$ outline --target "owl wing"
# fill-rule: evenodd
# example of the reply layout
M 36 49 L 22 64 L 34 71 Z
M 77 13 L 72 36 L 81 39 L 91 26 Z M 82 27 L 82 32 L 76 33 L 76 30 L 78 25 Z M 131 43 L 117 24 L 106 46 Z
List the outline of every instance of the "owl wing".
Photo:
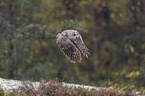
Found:
M 89 50 L 84 43 L 82 38 L 80 34 L 79 33 L 79 37 L 74 39 L 73 40 L 73 41 L 77 46 L 80 50 L 84 56 L 86 56 L 87 59 L 89 54 L 90 56 Z
M 79 62 L 80 63 L 82 59 L 81 57 L 81 53 L 75 45 L 65 36 L 59 36 L 56 42 L 57 42 L 58 46 L 63 53 L 70 61 L 74 63 Z

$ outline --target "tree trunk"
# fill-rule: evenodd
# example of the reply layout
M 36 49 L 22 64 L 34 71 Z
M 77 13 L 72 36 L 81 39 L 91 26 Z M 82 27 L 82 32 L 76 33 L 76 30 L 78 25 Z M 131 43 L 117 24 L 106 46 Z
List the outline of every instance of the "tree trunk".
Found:
M 11 49 L 10 56 L 12 57 L 12 61 L 10 67 L 9 73 L 8 77 L 10 78 L 14 78 L 15 76 L 16 71 L 17 67 L 16 69 L 17 65 L 16 64 L 17 60 L 17 56 L 15 44 L 16 40 L 14 34 L 12 30 L 10 30 L 11 39 L 10 44 L 10 51 Z M 13 9 L 13 4 L 12 0 L 9 0 L 9 21 L 12 26 L 13 24 L 13 10 L 12 7 Z
M 91 10 L 93 15 L 94 21 L 94 26 L 95 24 L 94 28 L 94 32 L 92 33 L 93 37 L 93 38 L 97 38 L 93 40 L 93 55 L 94 59 L 93 57 L 93 62 L 97 62 L 96 61 L 99 57 L 100 51 L 102 48 L 102 44 L 104 43 L 105 39 L 105 31 L 103 31 L 104 29 L 108 30 L 110 27 L 110 20 L 109 13 L 108 2 L 110 1 L 106 0 L 105 1 L 101 1 L 99 5 L 97 6 L 93 6 Z M 98 81 L 100 78 L 99 74 L 98 76 L 99 73 L 94 76 L 94 81 Z M 94 70 L 98 70 L 98 69 L 101 64 L 97 64 L 99 63 L 95 64 L 94 65 Z M 105 23 L 105 26 L 101 28 L 100 25 L 102 26 L 102 23 Z M 102 2 L 106 2 L 105 3 L 106 6 L 102 6 Z M 97 7 L 101 7 L 102 10 L 101 11 L 97 10 L 100 9 Z M 93 0 L 92 1 L 92 5 L 94 4 L 93 1 Z

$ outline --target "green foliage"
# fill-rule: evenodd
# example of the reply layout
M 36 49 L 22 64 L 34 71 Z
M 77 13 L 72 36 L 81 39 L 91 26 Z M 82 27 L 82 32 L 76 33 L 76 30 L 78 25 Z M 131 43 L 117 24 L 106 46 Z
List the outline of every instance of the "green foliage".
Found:
M 0 20 L 5 21 L 3 22 L 0 21 L 0 76 L 3 77 L 10 78 L 12 68 L 14 74 L 13 78 L 18 79 L 24 79 L 39 80 L 42 78 L 48 79 L 57 77 L 65 81 L 70 82 L 84 83 L 103 86 L 110 80 L 112 84 L 118 83 L 121 87 L 130 84 L 134 85 L 144 93 L 145 86 L 145 51 L 144 53 L 145 47 L 145 22 L 144 15 L 145 7 L 144 9 L 145 4 L 144 0 L 88 0 L 32 0 L 12 0 L 12 11 L 11 13 L 8 7 L 10 3 L 9 0 L 0 0 Z M 71 64 L 63 55 L 57 46 L 55 38 L 58 32 L 61 32 L 67 29 L 71 29 L 78 30 L 82 36 L 83 39 L 91 54 L 88 59 L 84 58 L 80 64 Z M 3 23 L 5 22 L 9 24 L 10 20 L 10 14 L 12 13 L 12 18 L 13 24 L 10 24 L 16 29 L 24 32 L 24 34 L 8 27 Z M 13 65 L 14 58 L 16 63 Z M 14 33 L 14 37 L 13 35 L 9 33 Z M 47 39 L 43 37 L 49 37 Z
M 61 22 L 61 25 L 64 26 L 64 30 L 72 29 L 76 30 L 80 32 L 87 32 L 87 29 L 85 29 L 85 24 L 86 26 L 85 22 L 79 22 L 78 20 L 74 20 L 73 19 L 69 20 L 65 20 Z
M 40 64 L 36 66 L 35 65 L 32 69 L 28 69 L 28 71 L 24 74 L 23 74 L 25 78 L 28 78 L 32 80 L 38 80 L 42 79 L 43 77 L 43 79 L 47 79 L 51 77 L 50 71 L 51 73 L 51 67 L 53 66 L 52 63 L 48 62 L 45 63 L 41 64 Z M 39 77 L 41 76 L 41 78 Z

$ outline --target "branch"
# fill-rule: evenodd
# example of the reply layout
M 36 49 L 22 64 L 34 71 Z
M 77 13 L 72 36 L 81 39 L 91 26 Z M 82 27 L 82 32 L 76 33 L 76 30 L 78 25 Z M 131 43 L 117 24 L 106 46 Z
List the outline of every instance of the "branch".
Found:
M 20 30 L 17 29 L 11 25 L 7 23 L 2 20 L 0 20 L 0 24 L 1 23 L 9 28 L 14 31 L 27 36 L 39 39 L 55 39 L 56 37 L 55 36 L 47 37 L 45 35 L 45 37 L 38 35 L 30 34 L 27 32 Z

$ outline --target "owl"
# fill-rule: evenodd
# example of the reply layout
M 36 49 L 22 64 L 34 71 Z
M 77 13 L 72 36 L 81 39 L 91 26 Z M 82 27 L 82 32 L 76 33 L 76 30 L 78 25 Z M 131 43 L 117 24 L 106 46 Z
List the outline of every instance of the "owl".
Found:
M 81 54 L 83 54 L 87 59 L 89 54 L 90 56 L 89 50 L 84 43 L 82 38 L 78 31 L 74 30 L 65 30 L 62 32 L 57 34 L 59 35 L 55 36 L 57 37 L 56 44 L 57 42 L 58 46 L 63 53 L 67 58 L 68 59 L 73 63 L 77 63 L 78 62 L 80 63 L 82 59 Z

